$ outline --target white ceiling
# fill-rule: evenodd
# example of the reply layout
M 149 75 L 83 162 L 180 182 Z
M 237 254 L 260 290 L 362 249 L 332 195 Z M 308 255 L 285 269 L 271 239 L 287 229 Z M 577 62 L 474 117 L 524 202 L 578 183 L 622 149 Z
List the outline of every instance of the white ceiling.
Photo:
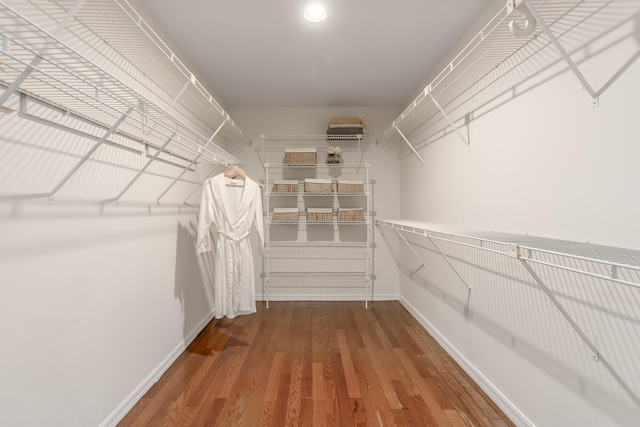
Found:
M 335 106 L 400 107 L 408 101 L 415 91 L 422 88 L 427 75 L 490 0 L 323 0 L 329 12 L 325 23 L 313 24 L 303 21 L 303 10 L 307 2 L 302 0 L 136 0 L 133 4 L 143 16 L 149 16 L 198 77 L 212 88 L 221 103 L 229 107 L 330 107 Z

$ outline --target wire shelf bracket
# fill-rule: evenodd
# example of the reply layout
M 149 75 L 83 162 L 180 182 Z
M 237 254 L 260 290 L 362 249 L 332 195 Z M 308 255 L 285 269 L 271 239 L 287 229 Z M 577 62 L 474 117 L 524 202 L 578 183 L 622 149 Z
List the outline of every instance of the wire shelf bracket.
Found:
M 176 134 L 174 133 L 156 152 L 138 172 L 136 175 L 124 188 L 116 197 L 107 201 L 110 202 L 117 203 L 120 199 L 128 190 L 139 178 L 146 170 L 158 157 L 165 149 L 171 141 L 175 138 Z
M 468 139 L 464 137 L 459 128 L 442 107 L 437 101 L 431 92 L 430 87 L 428 87 L 428 93 L 431 99 L 434 104 L 440 111 L 449 124 L 455 131 L 459 137 L 466 146 L 468 148 L 470 148 L 470 143 Z
M 551 291 L 540 277 L 533 269 L 525 259 L 520 258 L 518 259 L 537 284 L 543 291 L 546 295 L 584 342 L 590 349 L 592 353 L 592 361 L 601 363 L 614 379 L 633 401 L 638 406 L 640 406 L 640 398 L 607 360 L 602 354 L 596 345 L 591 340 Z
M 205 145 L 199 149 L 200 153 L 187 164 L 182 171 L 160 195 L 155 201 L 159 204 L 161 200 L 164 196 L 179 180 L 204 153 L 204 151 L 217 135 L 227 121 L 225 119 L 219 126 L 209 139 Z M 228 166 L 230 164 L 222 159 L 221 162 L 224 166 Z M 196 189 L 200 187 L 201 183 Z M 193 192 L 188 196 L 190 197 Z
M 117 121 L 87 153 L 83 157 L 67 174 L 48 194 L 50 204 L 53 203 L 53 197 L 62 187 L 80 168 L 95 152 L 107 139 L 110 135 L 114 133 L 120 125 L 128 116 L 131 113 L 132 109 L 131 106 Z
M 426 164 L 424 160 L 419 154 L 411 143 L 407 138 L 402 132 L 398 126 L 394 124 L 395 129 L 409 147 L 422 163 L 422 164 Z
M 576 64 L 545 21 L 531 0 L 521 0 L 526 6 L 528 10 L 533 16 L 544 32 L 550 39 L 555 47 L 581 83 L 584 88 L 592 98 L 592 106 L 596 108 L 599 104 L 599 98 L 598 94 L 594 89 Z M 516 0 L 508 0 L 507 3 L 508 11 L 516 10 Z

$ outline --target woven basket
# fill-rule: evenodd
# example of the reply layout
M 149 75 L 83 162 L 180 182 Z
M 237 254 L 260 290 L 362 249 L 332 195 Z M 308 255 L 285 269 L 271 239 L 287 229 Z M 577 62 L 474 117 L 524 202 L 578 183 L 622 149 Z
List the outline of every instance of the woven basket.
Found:
M 333 213 L 331 208 L 307 208 L 307 221 L 312 222 L 328 222 L 332 221 L 332 215 Z
M 300 149 L 286 149 L 285 152 L 284 164 L 293 165 L 313 165 L 317 164 L 317 153 L 316 149 L 312 148 L 304 148 Z
M 299 212 L 298 208 L 274 208 L 273 211 L 273 217 L 272 217 L 274 221 L 297 221 L 299 217 Z
M 299 188 L 298 181 L 296 180 L 278 180 L 274 182 L 272 190 L 274 192 L 285 192 L 287 193 L 298 192 Z
M 338 221 L 364 221 L 364 213 L 362 208 L 339 208 L 337 216 Z
M 304 180 L 304 192 L 323 193 L 328 193 L 332 192 L 333 186 L 332 180 L 328 179 L 308 179 L 310 178 Z
M 352 193 L 360 193 L 364 192 L 364 182 L 355 180 L 337 180 L 337 192 Z

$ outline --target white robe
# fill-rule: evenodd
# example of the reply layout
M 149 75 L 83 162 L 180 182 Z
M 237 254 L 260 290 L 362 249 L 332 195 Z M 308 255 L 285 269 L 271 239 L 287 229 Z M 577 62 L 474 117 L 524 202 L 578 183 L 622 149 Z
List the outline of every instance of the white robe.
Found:
M 260 187 L 250 179 L 231 179 L 219 174 L 208 180 L 203 184 L 196 248 L 197 254 L 212 251 L 212 234 L 215 242 L 214 287 L 214 314 L 216 318 L 229 317 L 256 312 L 255 295 L 255 276 L 252 250 L 248 236 L 254 223 L 260 239 L 260 245 L 264 245 L 263 230 L 263 214 Z

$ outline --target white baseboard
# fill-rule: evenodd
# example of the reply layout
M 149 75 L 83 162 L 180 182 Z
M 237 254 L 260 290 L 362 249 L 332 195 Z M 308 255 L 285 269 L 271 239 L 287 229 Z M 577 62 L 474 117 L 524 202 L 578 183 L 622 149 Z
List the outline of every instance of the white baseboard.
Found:
M 197 325 L 192 330 L 165 358 L 141 383 L 100 425 L 100 427 L 115 427 L 133 407 L 161 377 L 175 361 L 186 349 L 208 323 L 213 319 L 215 312 L 212 311 Z
M 503 394 L 467 359 L 412 305 L 404 298 L 400 296 L 399 301 L 439 344 L 463 369 L 480 387 L 501 409 L 516 425 L 523 427 L 534 427 L 534 424 Z

